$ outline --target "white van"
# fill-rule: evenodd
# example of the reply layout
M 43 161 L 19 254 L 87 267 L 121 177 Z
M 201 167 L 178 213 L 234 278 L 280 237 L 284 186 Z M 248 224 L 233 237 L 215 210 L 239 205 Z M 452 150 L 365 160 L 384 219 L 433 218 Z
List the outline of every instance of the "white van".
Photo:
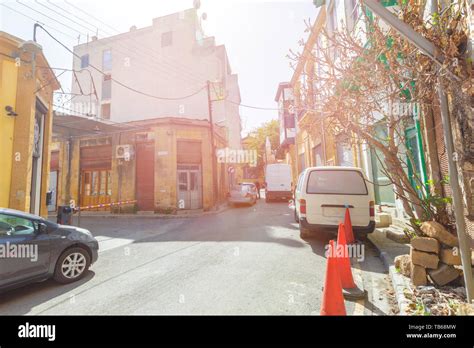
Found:
M 306 169 L 300 174 L 294 195 L 295 205 L 295 221 L 299 222 L 300 234 L 302 238 L 309 237 L 313 231 L 326 230 L 337 232 L 338 224 L 344 221 L 346 208 L 349 208 L 353 229 L 355 236 L 364 237 L 375 230 L 374 207 L 374 195 L 373 186 L 367 183 L 365 176 L 360 168 L 352 167 L 311 167 Z
M 288 201 L 292 198 L 292 178 L 291 167 L 289 164 L 279 163 L 267 165 L 265 171 L 265 197 L 266 203 L 276 199 Z

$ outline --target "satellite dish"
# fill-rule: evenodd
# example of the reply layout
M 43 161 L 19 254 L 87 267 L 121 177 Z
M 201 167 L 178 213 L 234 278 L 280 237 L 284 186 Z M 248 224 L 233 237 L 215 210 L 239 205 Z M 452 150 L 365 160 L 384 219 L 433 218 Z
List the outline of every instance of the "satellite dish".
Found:
M 193 0 L 193 5 L 196 10 L 198 10 L 200 8 L 201 4 L 200 0 Z
M 203 21 L 204 19 L 204 22 L 207 18 L 207 13 L 203 12 L 205 13 L 202 13 L 201 17 Z

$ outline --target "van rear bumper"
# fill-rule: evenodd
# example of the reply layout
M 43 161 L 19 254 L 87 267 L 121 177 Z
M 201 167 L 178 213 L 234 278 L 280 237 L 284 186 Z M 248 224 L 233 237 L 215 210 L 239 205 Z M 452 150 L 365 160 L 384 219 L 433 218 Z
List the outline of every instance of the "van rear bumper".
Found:
M 268 199 L 281 199 L 288 200 L 292 199 L 293 193 L 290 191 L 265 191 L 265 197 Z
M 311 231 L 315 231 L 320 230 L 337 233 L 338 227 L 337 225 L 329 225 L 315 224 L 311 224 L 307 222 L 306 218 L 300 218 L 300 223 L 302 227 Z M 370 221 L 370 223 L 366 226 L 353 226 L 353 229 L 354 233 L 359 234 L 363 234 L 372 233 L 375 229 L 375 221 Z

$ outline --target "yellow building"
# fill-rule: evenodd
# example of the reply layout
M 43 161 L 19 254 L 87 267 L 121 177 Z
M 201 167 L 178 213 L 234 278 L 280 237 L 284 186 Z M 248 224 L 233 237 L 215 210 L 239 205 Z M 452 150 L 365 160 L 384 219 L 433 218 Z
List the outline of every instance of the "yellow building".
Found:
M 46 199 L 48 189 L 50 150 L 52 123 L 52 110 L 53 92 L 60 87 L 41 50 L 41 46 L 31 41 L 25 41 L 4 32 L 0 32 L 0 186 L 0 207 L 5 207 L 47 216 Z
M 361 146 L 353 134 L 349 135 L 345 132 L 332 126 L 324 119 L 324 115 L 315 110 L 319 109 L 317 102 L 317 77 L 318 68 L 313 58 L 318 46 L 318 39 L 321 43 L 321 32 L 326 24 L 326 7 L 321 7 L 306 43 L 291 80 L 288 84 L 293 88 L 292 99 L 296 116 L 296 134 L 294 145 L 289 146 L 286 156 L 288 163 L 292 163 L 298 174 L 307 167 L 314 166 L 364 166 Z
M 161 118 L 116 124 L 105 121 L 96 121 L 77 116 L 57 115 L 54 121 L 54 146 L 51 156 L 53 158 L 51 170 L 53 186 L 57 186 L 57 198 L 49 210 L 54 211 L 57 205 L 69 205 L 72 199 L 80 207 L 96 206 L 102 204 L 103 208 L 95 207 L 87 210 L 101 210 L 126 213 L 133 213 L 139 211 L 173 214 L 180 210 L 209 210 L 214 206 L 213 187 L 212 153 L 209 121 L 180 118 Z M 217 163 L 218 202 L 223 202 L 226 198 L 228 183 L 227 164 Z M 215 127 L 215 138 L 216 148 L 223 148 L 227 146 L 226 131 L 220 127 Z M 117 205 L 117 202 L 128 202 L 132 203 Z

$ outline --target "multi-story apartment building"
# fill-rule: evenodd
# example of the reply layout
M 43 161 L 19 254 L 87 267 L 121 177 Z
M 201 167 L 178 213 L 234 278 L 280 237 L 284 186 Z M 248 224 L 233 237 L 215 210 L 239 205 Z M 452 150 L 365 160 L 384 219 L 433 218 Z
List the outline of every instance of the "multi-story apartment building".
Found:
M 367 24 L 364 19 L 361 5 L 357 0 L 349 1 L 332 0 L 320 2 L 317 15 L 308 37 L 289 84 L 293 89 L 292 102 L 296 123 L 296 133 L 294 150 L 288 146 L 287 162 L 292 162 L 297 173 L 309 166 L 329 165 L 352 166 L 357 166 L 364 169 L 369 179 L 375 183 L 374 187 L 378 204 L 397 205 L 393 190 L 384 174 L 379 162 L 380 154 L 355 134 L 349 134 L 341 129 L 331 127 L 320 107 L 321 97 L 321 86 L 320 75 L 324 73 L 324 67 L 320 66 L 314 58 L 326 53 L 321 52 L 331 46 L 321 31 L 325 30 L 329 35 L 336 31 L 345 30 L 364 41 L 365 29 Z M 412 128 L 406 130 L 406 136 L 409 144 L 412 148 L 417 165 L 417 173 L 422 179 L 426 180 L 421 138 L 418 119 L 414 117 Z M 342 59 L 348 59 L 339 54 L 333 47 L 329 51 L 335 62 Z M 285 135 L 282 144 L 294 141 L 289 136 Z M 310 122 L 312 131 L 308 132 L 307 127 L 302 127 L 302 124 Z M 384 6 L 392 6 L 396 3 L 387 1 Z M 280 85 L 277 95 L 277 99 L 282 96 Z M 378 131 L 383 132 L 383 124 Z M 400 205 L 400 212 L 404 209 Z
M 232 73 L 225 45 L 216 45 L 214 37 L 206 37 L 203 32 L 196 8 L 187 10 L 154 19 L 151 26 L 139 29 L 134 26 L 127 32 L 109 37 L 101 38 L 93 37 L 92 41 L 74 47 L 74 70 L 88 70 L 75 74 L 72 85 L 72 93 L 80 95 L 73 99 L 73 107 L 95 115 L 102 119 L 109 119 L 116 122 L 136 121 L 164 117 L 175 117 L 202 120 L 209 120 L 207 81 L 211 82 L 210 92 L 212 103 L 214 123 L 227 128 L 230 147 L 238 149 L 241 145 L 241 123 L 239 111 L 240 93 L 237 75 Z

